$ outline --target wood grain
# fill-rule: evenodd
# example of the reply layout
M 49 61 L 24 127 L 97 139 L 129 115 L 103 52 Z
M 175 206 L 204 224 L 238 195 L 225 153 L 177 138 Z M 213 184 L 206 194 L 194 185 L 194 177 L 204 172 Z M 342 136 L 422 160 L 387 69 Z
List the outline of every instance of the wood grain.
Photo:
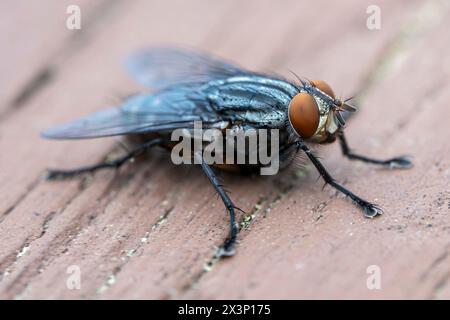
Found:
M 0 83 L 0 197 L 0 297 L 8 299 L 59 298 L 136 298 L 141 299 L 200 298 L 246 299 L 261 298 L 449 298 L 450 182 L 448 135 L 450 68 L 450 44 L 442 39 L 449 29 L 450 8 L 445 1 L 378 1 L 382 15 L 382 30 L 371 31 L 366 28 L 366 8 L 373 2 L 350 0 L 334 3 L 324 1 L 153 1 L 78 1 L 83 16 L 81 32 L 65 29 L 66 2 L 47 1 L 49 6 L 10 3 L 11 11 L 2 10 L 2 26 L 8 31 L 10 43 L 3 42 Z M 46 167 L 70 168 L 92 163 L 122 153 L 115 138 L 80 141 L 44 141 L 38 132 L 55 124 L 119 103 L 124 96 L 143 90 L 123 73 L 120 62 L 127 53 L 152 44 L 173 44 L 200 48 L 256 70 L 275 71 L 290 76 L 289 69 L 306 78 L 326 79 L 343 98 L 358 93 L 361 110 L 349 123 L 346 134 L 353 149 L 379 158 L 411 153 L 416 167 L 407 171 L 385 170 L 343 159 L 336 144 L 323 149 L 320 157 L 336 178 L 361 196 L 382 205 L 386 214 L 374 220 L 365 219 L 355 206 L 327 186 L 323 192 L 315 171 L 309 165 L 302 174 L 283 174 L 266 178 L 220 174 L 235 203 L 254 218 L 240 231 L 236 257 L 219 261 L 212 258 L 216 247 L 221 244 L 228 231 L 227 214 L 199 167 L 174 166 L 165 152 L 156 151 L 116 172 L 100 172 L 92 177 L 53 182 L 40 179 Z M 367 266 L 379 265 L 382 277 L 382 290 L 367 290 Z M 81 290 L 67 289 L 68 267 L 74 265 L 81 269 Z M 45 68 L 51 68 L 51 77 L 17 103 L 18 99 Z

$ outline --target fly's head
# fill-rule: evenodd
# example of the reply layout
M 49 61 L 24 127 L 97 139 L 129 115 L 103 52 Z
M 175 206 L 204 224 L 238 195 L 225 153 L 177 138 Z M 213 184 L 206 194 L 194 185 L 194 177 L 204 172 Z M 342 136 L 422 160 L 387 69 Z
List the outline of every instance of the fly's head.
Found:
M 335 141 L 337 133 L 344 128 L 345 122 L 341 114 L 342 111 L 356 112 L 356 108 L 347 102 L 336 99 L 333 91 L 327 83 L 321 80 L 305 81 L 301 80 L 303 87 L 300 88 L 300 92 L 292 98 L 288 108 L 288 116 L 290 124 L 296 133 L 304 140 L 319 143 L 329 143 Z

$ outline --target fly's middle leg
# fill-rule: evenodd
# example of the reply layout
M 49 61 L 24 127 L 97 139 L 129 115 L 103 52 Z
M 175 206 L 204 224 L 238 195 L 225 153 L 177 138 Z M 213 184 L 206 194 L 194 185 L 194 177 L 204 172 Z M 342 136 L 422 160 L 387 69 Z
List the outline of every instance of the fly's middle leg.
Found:
M 372 218 L 383 213 L 383 211 L 380 207 L 365 200 L 356 195 L 341 185 L 337 183 L 331 175 L 327 171 L 316 156 L 312 152 L 302 141 L 298 141 L 297 144 L 300 148 L 305 153 L 316 168 L 326 183 L 330 185 L 347 196 L 351 198 L 355 204 L 359 206 L 363 211 L 364 215 L 369 218 Z
M 385 160 L 375 159 L 353 153 L 349 147 L 343 132 L 339 133 L 339 139 L 343 155 L 352 160 L 358 160 L 367 163 L 375 164 L 383 166 L 390 168 L 398 168 L 405 169 L 409 168 L 413 166 L 412 162 L 406 157 L 397 157 Z
M 218 257 L 226 257 L 235 255 L 235 248 L 236 239 L 238 231 L 238 225 L 236 224 L 235 213 L 235 208 L 236 208 L 224 189 L 220 184 L 214 172 L 211 168 L 205 161 L 203 157 L 200 153 L 196 153 L 195 156 L 201 165 L 202 169 L 221 198 L 229 214 L 230 220 L 230 233 L 229 237 L 225 242 L 216 255 Z
M 114 160 L 104 162 L 89 166 L 74 169 L 70 170 L 57 170 L 51 169 L 47 171 L 46 179 L 51 180 L 61 178 L 67 178 L 76 176 L 87 173 L 92 173 L 101 169 L 106 169 L 108 168 L 117 169 L 127 162 L 136 157 L 142 154 L 147 149 L 162 143 L 162 139 L 157 138 L 144 143 L 138 147 L 132 150 L 124 156 Z

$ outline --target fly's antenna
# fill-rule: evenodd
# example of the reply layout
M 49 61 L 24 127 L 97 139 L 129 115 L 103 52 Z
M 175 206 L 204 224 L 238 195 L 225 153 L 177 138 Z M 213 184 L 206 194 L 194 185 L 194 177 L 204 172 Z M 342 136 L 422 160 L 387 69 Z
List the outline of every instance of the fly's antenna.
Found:
M 347 111 L 353 112 L 357 111 L 358 108 L 354 105 L 349 103 L 349 101 L 353 100 L 355 96 L 351 96 L 351 97 L 344 100 L 343 105 L 346 108 L 343 108 Z
M 352 96 L 344 100 L 344 104 L 345 103 L 353 99 L 354 99 L 355 96 Z
M 351 112 L 355 112 L 357 111 L 357 107 L 347 102 L 352 99 L 354 98 L 352 97 L 343 101 L 340 99 L 335 99 L 334 104 L 336 109 L 339 110 Z
M 345 125 L 345 121 L 349 119 L 352 113 L 356 112 L 359 109 L 354 105 L 348 102 L 355 98 L 352 95 L 351 97 L 344 100 L 338 99 L 335 100 L 334 105 L 334 113 L 336 118 L 339 123 L 343 126 Z

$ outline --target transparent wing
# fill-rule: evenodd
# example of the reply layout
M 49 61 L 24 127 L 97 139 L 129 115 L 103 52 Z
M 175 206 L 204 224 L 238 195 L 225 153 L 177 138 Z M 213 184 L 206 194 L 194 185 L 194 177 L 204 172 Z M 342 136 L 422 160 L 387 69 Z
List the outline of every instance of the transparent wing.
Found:
M 234 64 L 221 60 L 211 56 L 188 49 L 174 48 L 156 47 L 141 50 L 129 56 L 125 61 L 125 68 L 138 82 L 147 87 L 159 89 L 170 85 L 193 82 L 202 83 L 212 80 L 224 78 L 237 75 L 249 74 L 250 72 L 242 69 Z
M 202 121 L 204 125 L 212 125 L 221 121 L 220 117 L 212 110 L 208 102 L 203 95 L 197 93 L 189 88 L 183 87 L 174 87 L 169 89 L 160 91 L 153 94 L 145 94 L 132 97 L 128 99 L 118 108 L 113 108 L 98 112 L 81 119 L 49 129 L 42 133 L 42 137 L 53 139 L 78 139 L 130 134 L 170 131 L 179 128 L 192 128 L 194 121 Z

